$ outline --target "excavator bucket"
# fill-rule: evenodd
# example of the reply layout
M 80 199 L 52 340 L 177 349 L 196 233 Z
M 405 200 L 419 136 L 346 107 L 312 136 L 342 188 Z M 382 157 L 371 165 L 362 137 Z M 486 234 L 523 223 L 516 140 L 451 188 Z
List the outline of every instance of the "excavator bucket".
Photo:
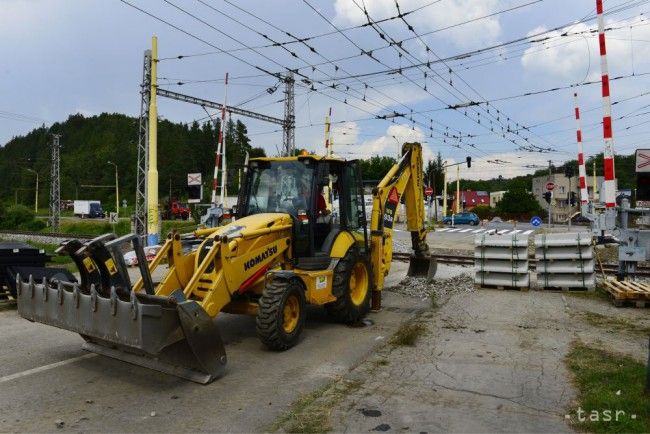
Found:
M 435 259 L 428 256 L 420 256 L 412 255 L 409 259 L 409 266 L 408 270 L 407 275 L 411 277 L 415 277 L 426 278 L 427 280 L 431 280 L 434 278 L 437 271 L 437 262 Z
M 180 289 L 169 296 L 154 295 L 151 279 L 140 240 L 134 234 L 119 238 L 111 235 L 99 237 L 83 245 L 77 241 L 63 243 L 59 251 L 69 253 L 80 268 L 81 284 L 45 279 L 37 284 L 31 277 L 27 283 L 17 276 L 19 314 L 24 318 L 79 333 L 85 340 L 83 349 L 205 384 L 224 374 L 226 362 L 225 349 L 218 329 L 214 321 L 197 302 L 185 300 Z M 132 290 L 128 273 L 121 254 L 121 245 L 131 242 L 138 258 L 143 279 L 145 292 L 136 292 Z

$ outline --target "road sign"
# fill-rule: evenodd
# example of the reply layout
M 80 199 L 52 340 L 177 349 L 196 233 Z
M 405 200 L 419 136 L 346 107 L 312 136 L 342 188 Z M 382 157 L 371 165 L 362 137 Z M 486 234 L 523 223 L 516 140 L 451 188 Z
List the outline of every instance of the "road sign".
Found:
M 426 196 L 432 196 L 433 194 L 433 188 L 431 187 L 426 187 L 424 191 Z
M 188 173 L 187 176 L 187 185 L 201 185 L 202 183 L 202 174 L 200 173 Z
M 536 216 L 535 216 L 531 218 L 530 223 L 532 226 L 537 227 L 541 226 L 542 222 L 542 220 L 540 217 Z
M 552 182 L 547 182 L 545 186 L 547 191 L 553 191 L 555 187 L 555 184 Z
M 117 224 L 118 222 L 118 214 L 115 212 L 110 212 L 109 215 L 109 223 L 112 224 Z
M 650 149 L 636 149 L 636 157 L 635 168 L 637 173 L 644 172 L 650 172 Z

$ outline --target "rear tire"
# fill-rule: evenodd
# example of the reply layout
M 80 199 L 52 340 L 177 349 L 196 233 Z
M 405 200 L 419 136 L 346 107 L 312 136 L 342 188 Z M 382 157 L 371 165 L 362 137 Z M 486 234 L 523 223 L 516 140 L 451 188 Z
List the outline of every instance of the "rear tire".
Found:
M 326 304 L 326 309 L 329 315 L 338 321 L 350 324 L 361 320 L 367 313 L 369 309 L 371 296 L 370 285 L 370 268 L 366 259 L 362 257 L 357 256 L 351 248 L 337 265 L 334 271 L 332 290 L 333 294 L 340 294 L 336 301 Z
M 276 279 L 267 284 L 259 301 L 258 312 L 256 319 L 256 331 L 261 342 L 271 349 L 279 351 L 288 349 L 296 344 L 303 329 L 306 315 L 305 311 L 306 303 L 304 291 L 301 285 L 296 280 Z

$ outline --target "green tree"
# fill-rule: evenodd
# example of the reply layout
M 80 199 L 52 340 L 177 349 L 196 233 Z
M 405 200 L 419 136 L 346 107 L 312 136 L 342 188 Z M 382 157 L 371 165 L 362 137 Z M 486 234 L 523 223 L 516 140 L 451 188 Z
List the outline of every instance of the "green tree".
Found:
M 117 113 L 103 113 L 96 116 L 86 117 L 80 114 L 70 115 L 66 121 L 54 123 L 49 128 L 44 125 L 22 136 L 15 137 L 0 148 L 0 200 L 13 202 L 15 189 L 33 190 L 35 183 L 34 175 L 25 169 L 34 169 L 39 175 L 39 203 L 47 204 L 50 179 L 52 133 L 61 133 L 61 199 L 99 199 L 110 209 L 115 202 L 114 169 L 106 163 L 110 160 L 118 166 L 121 199 L 125 199 L 132 205 L 135 196 L 136 180 L 138 119 Z M 171 196 L 182 200 L 186 195 L 187 173 L 202 173 L 205 179 L 211 178 L 214 166 L 219 121 L 187 124 L 160 119 L 158 123 L 158 164 L 160 197 L 162 201 Z M 252 148 L 245 125 L 240 121 L 228 124 L 226 133 L 227 141 L 228 166 L 233 169 L 242 165 L 246 149 Z M 89 188 L 88 185 L 102 185 L 111 187 Z M 33 204 L 33 196 L 29 195 L 29 205 Z
M 541 212 L 542 210 L 540 205 L 532 193 L 523 189 L 513 189 L 507 191 L 497 205 L 496 211 L 506 216 L 515 217 L 535 214 Z
M 363 180 L 370 180 L 377 181 L 381 180 L 396 162 L 395 158 L 386 156 L 374 156 L 369 159 L 360 160 L 360 162 L 362 173 Z

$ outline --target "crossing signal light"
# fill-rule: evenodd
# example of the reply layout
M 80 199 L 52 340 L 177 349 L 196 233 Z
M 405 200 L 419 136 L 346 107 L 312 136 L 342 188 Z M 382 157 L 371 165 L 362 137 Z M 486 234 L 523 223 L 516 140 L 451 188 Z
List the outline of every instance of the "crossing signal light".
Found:
M 641 172 L 636 174 L 637 178 L 636 187 L 637 187 L 636 194 L 636 200 L 646 201 L 650 200 L 650 173 L 646 172 Z
M 577 201 L 576 192 L 572 192 L 574 191 L 570 192 L 570 206 L 574 207 L 577 203 Z
M 187 186 L 188 198 L 188 202 L 191 203 L 199 203 L 203 199 L 202 190 L 202 185 L 189 185 Z
M 467 167 L 470 168 L 471 168 L 471 158 L 469 155 L 467 158 L 466 156 Z
M 548 192 L 545 192 L 543 196 L 546 202 L 549 204 L 551 203 L 551 199 L 552 193 L 547 191 Z

